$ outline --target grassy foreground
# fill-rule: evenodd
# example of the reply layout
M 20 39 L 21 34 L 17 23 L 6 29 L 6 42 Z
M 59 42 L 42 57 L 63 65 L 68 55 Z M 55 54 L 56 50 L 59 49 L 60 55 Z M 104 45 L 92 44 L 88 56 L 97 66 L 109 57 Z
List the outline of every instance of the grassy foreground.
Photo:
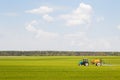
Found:
M 0 57 L 0 80 L 120 80 L 120 57 L 115 57 L 117 56 L 112 57 L 108 56 L 109 57 L 100 57 L 98 58 L 102 58 L 105 64 L 106 65 L 99 67 L 94 66 L 96 65 L 91 65 L 87 67 L 82 66 L 78 66 L 78 62 L 83 58 L 88 58 L 90 60 L 99 57 L 89 57 L 71 56 L 45 56 L 37 57 L 39 56 L 26 57 L 10 56 L 8 57 Z

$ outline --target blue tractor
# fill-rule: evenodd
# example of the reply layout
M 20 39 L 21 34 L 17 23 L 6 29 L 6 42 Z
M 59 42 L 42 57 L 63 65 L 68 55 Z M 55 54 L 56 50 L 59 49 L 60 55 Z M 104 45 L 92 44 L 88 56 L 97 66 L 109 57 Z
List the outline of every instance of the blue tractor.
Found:
M 89 66 L 89 62 L 88 59 L 83 59 L 83 60 L 79 62 L 79 66 L 85 65 L 83 66 Z

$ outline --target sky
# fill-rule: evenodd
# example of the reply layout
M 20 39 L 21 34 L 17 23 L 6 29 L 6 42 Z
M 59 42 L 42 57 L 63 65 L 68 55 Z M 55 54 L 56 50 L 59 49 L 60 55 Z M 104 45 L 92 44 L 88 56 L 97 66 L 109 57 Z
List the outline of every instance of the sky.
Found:
M 0 0 L 0 49 L 1 51 L 8 50 L 14 50 L 31 51 L 35 50 L 42 51 L 120 51 L 120 5 L 120 0 Z

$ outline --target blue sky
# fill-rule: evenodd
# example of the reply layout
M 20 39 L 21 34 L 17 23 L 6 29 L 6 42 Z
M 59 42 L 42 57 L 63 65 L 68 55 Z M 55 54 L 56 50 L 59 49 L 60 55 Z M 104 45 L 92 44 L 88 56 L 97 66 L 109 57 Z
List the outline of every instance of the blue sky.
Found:
M 120 51 L 120 46 L 119 48 L 120 42 L 120 9 L 119 0 L 0 0 L 0 50 L 46 50 L 73 51 Z

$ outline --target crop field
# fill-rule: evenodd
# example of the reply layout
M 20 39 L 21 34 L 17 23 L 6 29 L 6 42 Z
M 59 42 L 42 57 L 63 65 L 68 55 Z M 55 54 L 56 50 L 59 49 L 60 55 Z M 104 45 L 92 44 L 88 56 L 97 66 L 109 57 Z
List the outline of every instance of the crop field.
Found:
M 85 56 L 50 56 L 20 56 L 1 56 L 0 59 L 0 80 L 120 80 L 120 57 L 115 56 L 111 57 L 111 56 L 104 57 L 98 56 L 99 57 Z M 100 58 L 102 59 L 104 63 L 103 66 L 99 66 L 99 67 L 96 66 L 91 64 L 88 66 L 87 67 L 83 66 L 78 66 L 79 61 L 83 59 L 84 58 L 88 58 L 89 60 L 89 61 L 96 58 Z

